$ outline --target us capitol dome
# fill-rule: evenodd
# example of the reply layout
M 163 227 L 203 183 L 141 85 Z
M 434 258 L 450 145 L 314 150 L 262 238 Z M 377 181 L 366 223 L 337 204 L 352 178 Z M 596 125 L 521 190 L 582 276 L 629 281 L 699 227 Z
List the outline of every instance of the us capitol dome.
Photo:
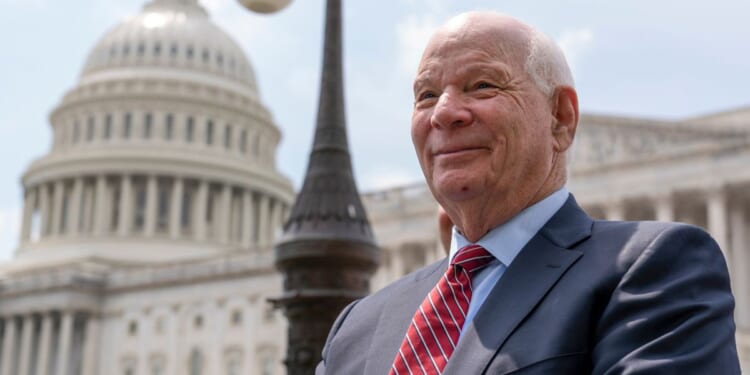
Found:
M 281 293 L 281 277 L 273 268 L 272 244 L 295 197 L 290 181 L 277 170 L 275 154 L 282 135 L 259 96 L 252 66 L 238 44 L 212 22 L 198 0 L 151 0 L 135 15 L 108 31 L 91 50 L 76 85 L 65 94 L 49 116 L 53 138 L 49 153 L 31 163 L 23 175 L 24 205 L 20 242 L 12 261 L 0 265 L 0 374 L 110 375 L 163 374 L 283 374 L 286 321 L 266 300 Z
M 48 154 L 32 163 L 22 178 L 25 195 L 24 214 L 18 259 L 52 259 L 90 255 L 124 261 L 159 261 L 193 257 L 270 244 L 294 197 L 290 182 L 275 168 L 275 154 L 281 135 L 266 107 L 259 100 L 253 69 L 239 46 L 210 20 L 206 11 L 194 0 L 153 0 L 144 6 L 142 12 L 110 30 L 91 50 L 77 85 L 66 93 L 50 116 L 54 144 Z

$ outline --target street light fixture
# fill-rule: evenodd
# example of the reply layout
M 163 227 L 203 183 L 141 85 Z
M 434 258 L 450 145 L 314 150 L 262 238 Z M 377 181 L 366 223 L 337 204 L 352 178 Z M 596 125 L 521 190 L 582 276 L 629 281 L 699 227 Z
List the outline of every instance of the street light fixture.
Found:
M 261 13 L 271 13 L 276 12 L 286 7 L 292 0 L 238 0 L 241 5 L 254 12 Z
M 283 294 L 270 302 L 283 309 L 289 321 L 287 355 L 284 361 L 289 375 L 313 375 L 329 330 L 340 310 L 353 301 L 368 294 L 370 279 L 379 262 L 380 252 L 377 246 L 354 180 L 348 146 L 344 103 L 342 49 L 342 0 L 327 0 L 320 94 L 315 134 L 305 179 L 284 228 L 284 233 L 275 246 L 275 264 L 284 276 Z M 239 0 L 246 8 L 276 11 L 287 5 L 290 0 Z

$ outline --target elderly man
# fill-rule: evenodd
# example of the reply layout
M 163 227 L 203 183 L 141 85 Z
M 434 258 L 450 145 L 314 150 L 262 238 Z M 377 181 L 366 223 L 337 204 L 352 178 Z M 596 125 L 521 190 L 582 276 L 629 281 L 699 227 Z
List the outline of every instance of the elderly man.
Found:
M 706 233 L 695 227 L 671 223 L 594 221 L 581 210 L 566 189 L 566 153 L 574 140 L 579 114 L 573 80 L 561 51 L 549 38 L 518 20 L 496 13 L 469 13 L 454 18 L 435 34 L 425 49 L 414 85 L 415 99 L 411 133 L 417 155 L 430 189 L 455 225 L 449 258 L 412 273 L 372 295 L 348 306 L 333 325 L 317 374 L 739 374 L 734 334 L 733 303 L 726 265 L 718 246 Z

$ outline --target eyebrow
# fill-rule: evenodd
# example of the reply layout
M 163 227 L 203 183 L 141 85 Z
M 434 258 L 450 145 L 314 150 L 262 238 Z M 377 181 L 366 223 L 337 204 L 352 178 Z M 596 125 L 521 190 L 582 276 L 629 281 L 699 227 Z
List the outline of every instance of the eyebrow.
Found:
M 480 74 L 489 76 L 497 79 L 508 80 L 510 79 L 510 68 L 507 64 L 499 62 L 493 62 L 489 63 L 485 62 L 469 64 L 458 69 L 458 75 L 469 75 Z
M 510 66 L 501 62 L 475 62 L 466 65 L 458 69 L 457 74 L 459 76 L 476 75 L 485 75 L 498 80 L 505 81 L 511 81 Z M 425 86 L 429 86 L 431 81 L 431 77 L 433 74 L 429 73 L 429 69 L 423 69 L 421 73 L 415 78 L 413 85 L 413 91 L 416 95 L 417 90 Z
M 429 75 L 421 74 L 415 80 L 413 84 L 413 91 L 416 95 L 417 90 L 422 87 L 429 85 Z

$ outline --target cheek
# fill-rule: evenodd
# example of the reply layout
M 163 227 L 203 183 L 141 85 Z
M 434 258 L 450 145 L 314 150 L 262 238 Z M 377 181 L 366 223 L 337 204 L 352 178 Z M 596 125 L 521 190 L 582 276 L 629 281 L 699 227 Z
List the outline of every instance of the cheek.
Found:
M 429 132 L 429 124 L 424 121 L 425 116 L 414 115 L 412 119 L 411 134 L 412 141 L 416 152 L 419 159 L 422 160 L 426 145 L 427 139 Z

